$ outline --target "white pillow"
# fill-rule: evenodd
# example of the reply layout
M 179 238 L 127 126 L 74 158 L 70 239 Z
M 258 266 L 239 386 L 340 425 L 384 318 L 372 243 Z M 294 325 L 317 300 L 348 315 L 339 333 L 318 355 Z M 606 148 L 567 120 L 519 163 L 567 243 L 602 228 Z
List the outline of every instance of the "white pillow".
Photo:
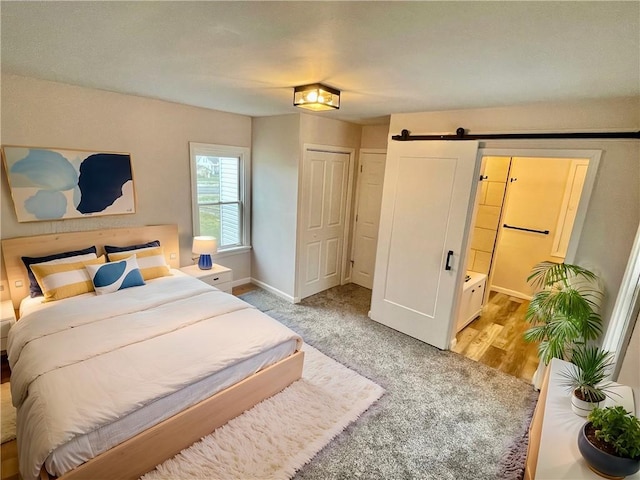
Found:
M 81 262 L 91 260 L 98 258 L 96 253 L 87 253 L 78 255 L 62 257 L 47 261 L 39 262 L 37 257 L 32 258 L 30 257 L 21 257 L 26 266 L 30 284 L 30 296 L 33 297 L 45 295 L 39 285 L 31 267 L 33 265 L 55 265 L 65 263 L 70 263 Z M 63 255 L 67 253 L 62 253 Z
M 111 293 L 131 287 L 145 285 L 144 281 L 136 260 L 136 256 L 133 255 L 125 259 L 118 261 L 111 262 L 101 265 L 86 265 L 87 271 L 90 277 L 97 295 L 101 295 Z
M 30 267 L 44 295 L 44 301 L 47 302 L 70 297 L 93 291 L 93 286 L 85 268 L 87 264 L 104 264 L 105 260 L 105 256 L 100 257 L 77 262 L 59 262 L 52 264 L 34 264 Z
M 109 253 L 109 261 L 115 261 L 124 259 L 134 254 L 140 269 L 143 279 L 148 280 L 164 276 L 168 276 L 172 275 L 167 264 L 162 247 L 151 247 L 120 252 Z

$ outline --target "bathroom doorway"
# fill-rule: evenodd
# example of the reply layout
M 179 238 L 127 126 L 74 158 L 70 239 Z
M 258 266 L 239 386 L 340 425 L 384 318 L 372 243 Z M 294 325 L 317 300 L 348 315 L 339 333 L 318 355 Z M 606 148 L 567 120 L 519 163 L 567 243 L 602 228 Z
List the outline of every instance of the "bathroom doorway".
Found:
M 522 335 L 529 325 L 523 318 L 533 291 L 526 281 L 533 265 L 545 260 L 571 263 L 574 258 L 599 160 L 600 151 L 546 152 L 528 151 L 505 155 L 484 154 L 482 158 L 481 183 L 478 193 L 467 258 L 467 275 L 472 281 L 463 287 L 461 314 L 468 295 L 478 295 L 478 285 L 482 288 L 482 304 L 470 318 L 460 318 L 453 351 L 517 377 L 530 381 L 537 366 L 537 346 L 523 342 Z

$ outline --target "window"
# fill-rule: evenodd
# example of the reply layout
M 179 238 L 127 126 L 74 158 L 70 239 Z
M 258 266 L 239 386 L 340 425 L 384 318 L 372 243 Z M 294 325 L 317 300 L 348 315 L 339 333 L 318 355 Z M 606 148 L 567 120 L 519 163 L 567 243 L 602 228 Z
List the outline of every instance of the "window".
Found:
M 193 222 L 194 235 L 212 235 L 218 240 L 218 250 L 222 251 L 249 245 L 250 231 L 249 190 L 250 159 L 249 148 L 190 143 L 190 155 L 191 165 Z

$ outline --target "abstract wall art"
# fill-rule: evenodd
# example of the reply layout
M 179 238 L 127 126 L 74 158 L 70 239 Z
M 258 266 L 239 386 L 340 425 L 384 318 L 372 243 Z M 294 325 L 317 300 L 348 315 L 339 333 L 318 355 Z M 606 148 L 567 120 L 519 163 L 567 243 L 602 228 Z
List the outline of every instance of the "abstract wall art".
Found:
M 95 152 L 78 150 L 12 146 L 2 146 L 2 157 L 18 221 L 23 222 L 66 219 L 96 216 L 135 213 L 135 196 L 131 158 L 129 153 Z

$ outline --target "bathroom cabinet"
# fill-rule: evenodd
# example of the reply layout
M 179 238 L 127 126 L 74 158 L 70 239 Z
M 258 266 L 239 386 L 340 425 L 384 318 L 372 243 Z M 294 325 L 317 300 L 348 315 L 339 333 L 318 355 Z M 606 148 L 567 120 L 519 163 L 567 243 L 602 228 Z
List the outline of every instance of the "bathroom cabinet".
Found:
M 457 324 L 456 332 L 460 331 L 478 316 L 481 314 L 483 306 L 487 275 L 481 273 L 473 272 L 468 272 L 468 279 L 464 280 L 463 291 L 461 299 Z

